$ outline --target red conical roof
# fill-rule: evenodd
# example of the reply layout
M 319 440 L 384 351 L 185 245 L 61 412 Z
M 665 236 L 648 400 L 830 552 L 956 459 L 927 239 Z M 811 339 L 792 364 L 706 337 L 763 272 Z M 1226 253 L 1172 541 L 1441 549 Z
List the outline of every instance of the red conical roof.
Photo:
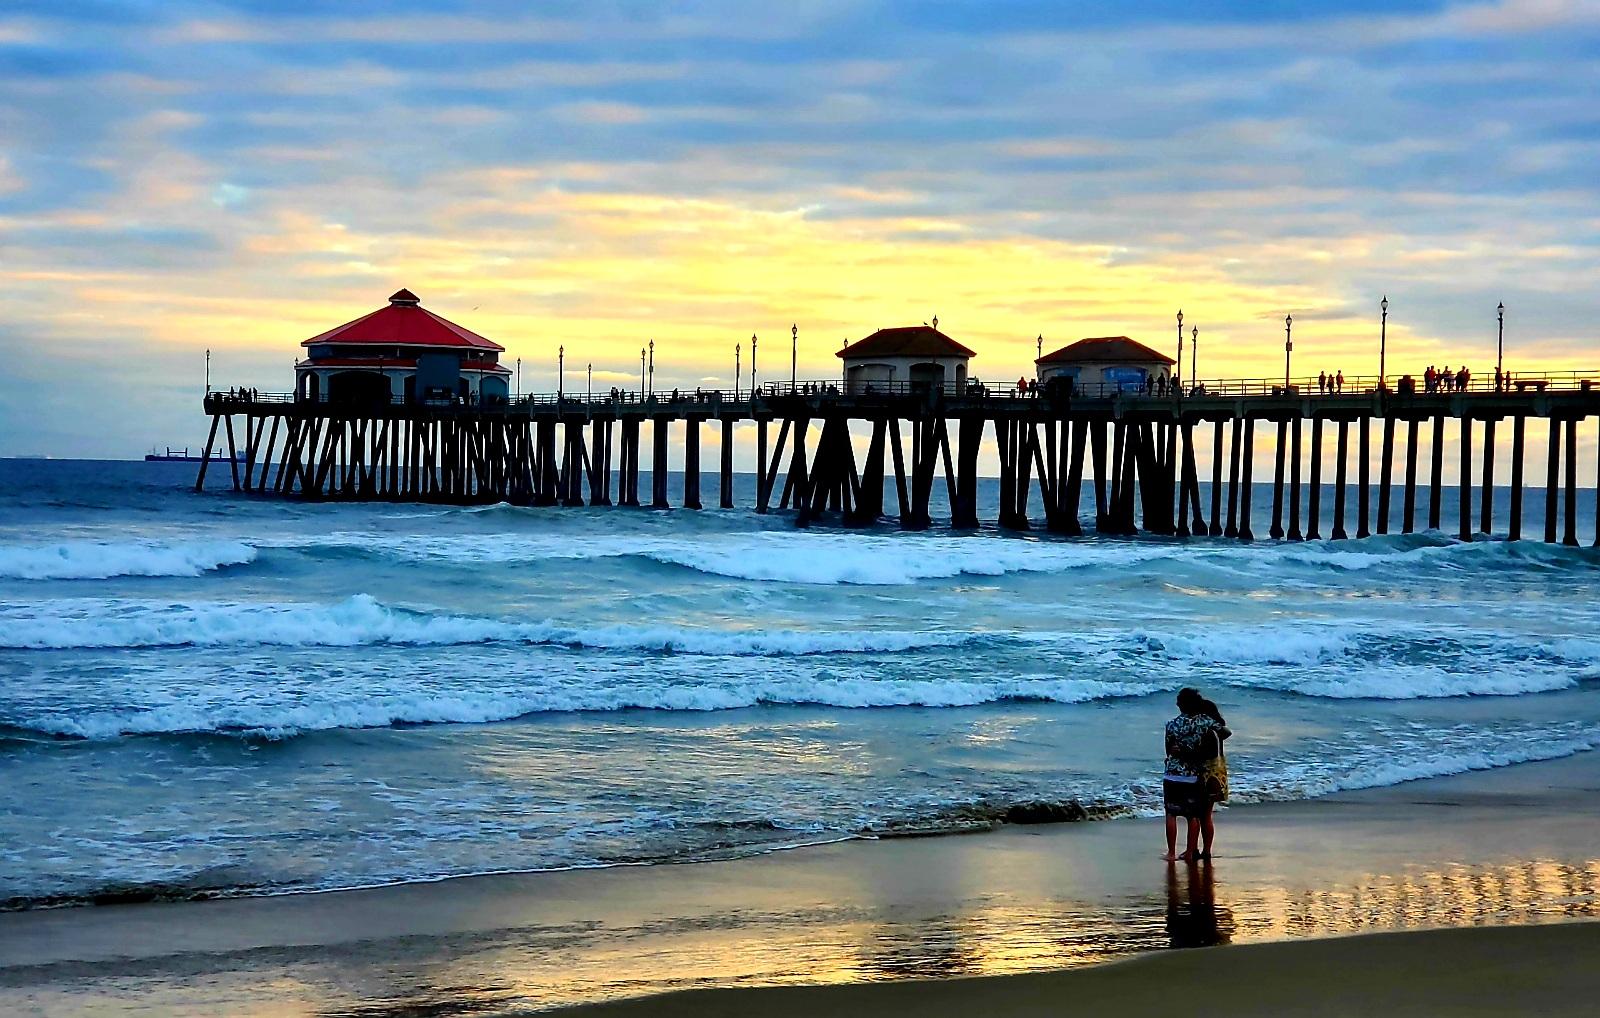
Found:
M 306 340 L 301 345 L 331 344 L 456 348 L 469 348 L 504 351 L 502 346 L 420 307 L 420 299 L 408 289 L 401 289 L 391 296 L 388 305 L 369 314 Z

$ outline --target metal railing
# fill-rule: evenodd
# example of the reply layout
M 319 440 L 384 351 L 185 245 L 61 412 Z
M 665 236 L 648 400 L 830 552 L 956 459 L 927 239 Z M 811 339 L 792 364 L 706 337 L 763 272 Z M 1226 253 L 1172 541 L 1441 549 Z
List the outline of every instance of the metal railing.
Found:
M 856 402 L 898 398 L 933 398 L 1006 401 L 1034 399 L 1166 400 L 1216 397 L 1370 398 L 1381 389 L 1377 375 L 1346 375 L 1342 381 L 1320 377 L 1283 378 L 1205 379 L 1180 386 L 1165 378 L 1141 383 L 1073 383 L 1065 378 L 993 385 L 974 378 L 960 384 L 911 381 L 847 382 L 839 379 L 763 382 L 753 390 L 679 389 L 650 392 L 614 388 L 601 392 L 528 393 L 509 396 L 372 397 L 332 398 L 326 393 L 267 392 L 246 388 L 210 391 L 205 398 L 217 404 L 297 404 L 352 406 L 415 406 L 529 409 L 539 408 L 654 407 L 721 409 L 751 406 L 754 402 L 785 398 L 846 399 Z M 1429 388 L 1423 375 L 1388 375 L 1386 390 L 1390 396 L 1511 395 L 1542 392 L 1589 391 L 1600 387 L 1599 368 L 1585 371 L 1524 372 L 1500 378 L 1471 375 Z

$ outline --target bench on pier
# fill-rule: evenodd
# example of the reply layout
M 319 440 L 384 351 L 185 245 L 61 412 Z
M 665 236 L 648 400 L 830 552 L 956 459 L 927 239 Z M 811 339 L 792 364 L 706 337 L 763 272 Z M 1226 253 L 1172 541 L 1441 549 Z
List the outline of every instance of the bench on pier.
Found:
M 1549 379 L 1515 379 L 1512 383 L 1519 392 L 1525 392 L 1530 388 L 1540 392 L 1545 391 L 1549 384 Z

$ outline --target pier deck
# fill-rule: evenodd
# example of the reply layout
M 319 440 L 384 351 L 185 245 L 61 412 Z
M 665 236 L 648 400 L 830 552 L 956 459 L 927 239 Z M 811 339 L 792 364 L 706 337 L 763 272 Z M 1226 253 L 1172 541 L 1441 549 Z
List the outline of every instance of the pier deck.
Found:
M 1417 527 L 1417 463 L 1424 425 L 1429 431 L 1428 527 L 1438 528 L 1447 421 L 1459 460 L 1460 538 L 1493 532 L 1495 434 L 1500 421 L 1512 422 L 1512 477 L 1506 538 L 1521 539 L 1526 420 L 1549 421 L 1543 539 L 1576 545 L 1578 427 L 1600 413 L 1600 372 L 1566 372 L 1498 388 L 1480 383 L 1464 392 L 1349 391 L 1320 393 L 1315 379 L 1288 386 L 1266 380 L 1211 381 L 1185 394 L 1123 391 L 880 389 L 849 394 L 838 381 L 766 384 L 758 392 L 538 394 L 489 405 L 313 402 L 246 390 L 206 395 L 210 431 L 195 487 L 202 488 L 213 451 L 225 440 L 234 490 L 321 500 L 389 500 L 471 504 L 671 506 L 667 463 L 674 430 L 684 453 L 682 508 L 700 509 L 700 435 L 707 426 L 721 426 L 720 505 L 733 509 L 733 428 L 742 421 L 756 425 L 757 479 L 750 501 L 757 512 L 793 509 L 801 526 L 830 513 L 855 526 L 893 517 L 905 529 L 927 529 L 933 488 L 944 480 L 953 529 L 977 528 L 978 446 L 992 436 L 1000 454 L 998 526 L 1078 535 L 1083 499 L 1091 500 L 1096 531 L 1255 538 L 1251 498 L 1257 425 L 1276 428 L 1270 537 L 1296 539 L 1347 538 L 1347 488 L 1356 488 L 1356 537 L 1388 533 L 1397 454 L 1404 445 L 1401 530 Z M 1197 439 L 1211 443 L 1210 505 L 1203 505 L 1195 452 Z M 642 424 L 651 423 L 649 500 L 641 501 Z M 1321 492 L 1330 473 L 1334 479 L 1333 513 L 1324 520 Z M 1332 464 L 1324 462 L 1324 425 L 1338 431 Z M 871 428 L 864 456 L 858 457 L 851 424 Z M 1370 471 L 1373 431 L 1381 442 L 1376 485 Z M 1043 521 L 1028 518 L 1034 494 L 1044 506 Z M 1308 477 L 1302 436 L 1310 422 Z M 891 477 L 895 513 L 883 505 Z M 1480 460 L 1482 484 L 1474 492 L 1473 470 Z M 1483 442 L 1475 457 L 1473 440 L 1480 424 Z

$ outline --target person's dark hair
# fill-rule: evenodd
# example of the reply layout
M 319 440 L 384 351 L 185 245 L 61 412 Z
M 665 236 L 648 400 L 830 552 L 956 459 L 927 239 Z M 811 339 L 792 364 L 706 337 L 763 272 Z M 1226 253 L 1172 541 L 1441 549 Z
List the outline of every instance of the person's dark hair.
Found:
M 1199 713 L 1212 719 L 1220 725 L 1226 726 L 1226 722 L 1217 705 L 1208 698 L 1203 698 L 1201 707 Z
M 1192 716 L 1202 713 L 1205 705 L 1208 701 L 1202 696 L 1198 690 L 1190 687 L 1185 687 L 1178 692 L 1176 699 L 1177 706 L 1181 713 L 1187 716 Z

